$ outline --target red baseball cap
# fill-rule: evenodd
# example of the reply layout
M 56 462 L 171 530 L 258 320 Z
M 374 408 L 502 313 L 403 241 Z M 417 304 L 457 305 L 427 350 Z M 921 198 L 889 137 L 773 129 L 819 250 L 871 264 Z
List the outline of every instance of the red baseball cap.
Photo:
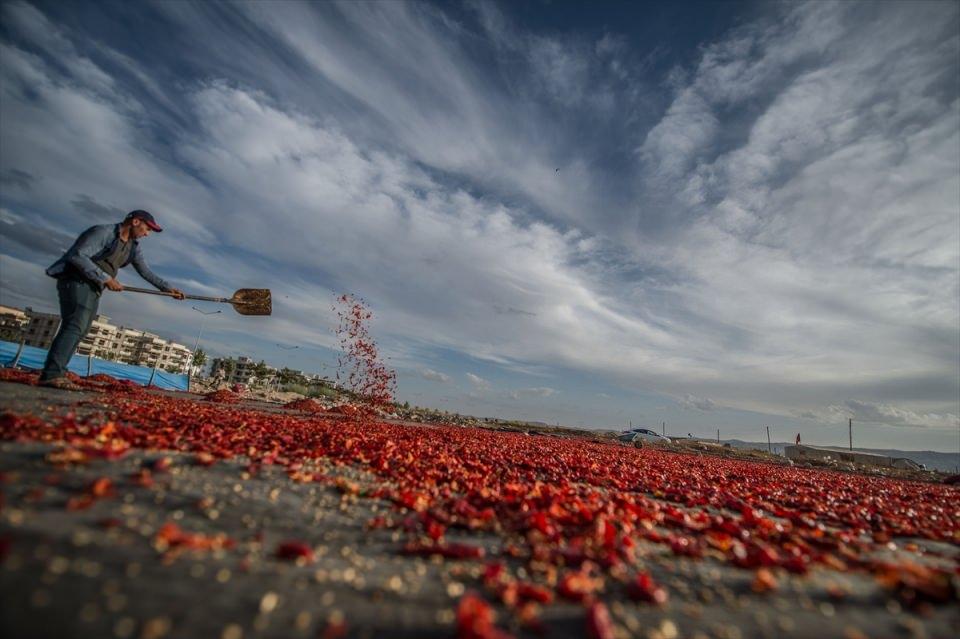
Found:
M 142 210 L 135 210 L 128 213 L 125 221 L 136 218 L 144 222 L 149 228 L 155 232 L 162 232 L 163 229 L 160 226 L 149 212 Z

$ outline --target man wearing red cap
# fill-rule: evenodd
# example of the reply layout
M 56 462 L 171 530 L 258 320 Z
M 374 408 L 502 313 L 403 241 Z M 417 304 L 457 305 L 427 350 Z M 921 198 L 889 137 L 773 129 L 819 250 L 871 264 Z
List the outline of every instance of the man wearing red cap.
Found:
M 47 274 L 57 279 L 61 324 L 50 348 L 40 380 L 43 385 L 74 390 L 81 388 L 66 379 L 67 364 L 96 317 L 100 296 L 104 288 L 114 291 L 121 291 L 125 288 L 117 281 L 116 276 L 120 268 L 132 264 L 141 276 L 160 290 L 172 293 L 178 299 L 183 299 L 183 293 L 152 272 L 144 260 L 138 241 L 153 231 L 161 233 L 162 229 L 151 214 L 142 210 L 134 210 L 119 224 L 94 226 L 84 231 L 65 254 L 46 270 Z

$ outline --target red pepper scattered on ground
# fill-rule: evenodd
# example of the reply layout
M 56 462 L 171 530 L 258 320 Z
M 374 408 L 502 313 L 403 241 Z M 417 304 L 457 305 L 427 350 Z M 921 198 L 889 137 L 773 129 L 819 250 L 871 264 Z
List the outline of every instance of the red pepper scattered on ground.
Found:
M 306 398 L 295 400 L 285 404 L 283 408 L 312 413 L 321 413 L 325 411 L 324 407 L 315 400 Z
M 614 639 L 615 635 L 611 618 L 606 606 L 600 602 L 594 602 L 587 607 L 587 613 L 586 634 L 591 639 Z
M 295 540 L 289 540 L 281 543 L 276 547 L 275 555 L 278 559 L 300 561 L 307 563 L 312 563 L 315 559 L 315 555 L 311 546 L 304 542 Z
M 662 605 L 667 601 L 668 597 L 667 591 L 653 580 L 649 573 L 645 572 L 640 572 L 635 577 L 633 582 L 629 584 L 628 591 L 628 595 L 631 599 L 656 605 Z
M 266 413 L 236 405 L 234 393 L 218 391 L 226 403 L 130 390 L 121 383 L 81 381 L 107 391 L 96 399 L 102 410 L 81 418 L 71 413 L 59 418 L 7 413 L 0 416 L 0 439 L 50 442 L 62 447 L 47 454 L 48 462 L 65 467 L 99 457 L 115 460 L 131 448 L 188 453 L 200 466 L 239 457 L 251 472 L 265 465 L 281 466 L 297 482 L 329 482 L 346 495 L 368 495 L 392 502 L 397 512 L 370 523 L 371 528 L 397 528 L 409 535 L 397 552 L 477 562 L 491 554 L 481 546 L 452 542 L 458 532 L 481 533 L 503 543 L 483 572 L 482 586 L 533 626 L 537 623 L 534 605 L 553 602 L 555 595 L 587 605 L 588 633 L 608 637 L 610 619 L 597 594 L 622 589 L 634 600 L 660 606 L 669 595 L 643 568 L 637 553 L 640 543 L 661 544 L 676 555 L 695 560 L 707 557 L 754 571 L 753 589 L 764 592 L 778 588 L 777 573 L 805 574 L 811 569 L 868 571 L 906 603 L 943 604 L 957 598 L 949 571 L 911 564 L 885 565 L 872 557 L 893 539 L 906 537 L 960 544 L 960 493 L 956 487 L 712 457 L 701 457 L 583 440 L 540 437 L 450 426 L 414 427 L 383 423 L 376 412 L 390 410 L 395 376 L 382 365 L 364 324 L 371 317 L 363 303 L 345 295 L 341 302 L 341 381 L 356 393 L 357 402 L 330 411 L 339 417 Z M 506 637 L 494 626 L 492 607 L 477 594 L 467 594 L 456 609 L 460 637 Z M 227 548 L 229 539 L 187 533 L 168 523 L 156 543 L 166 548 Z M 351 464 L 377 477 L 371 486 L 325 476 L 316 465 Z M 306 541 L 282 543 L 274 552 L 278 559 L 310 561 L 312 550 Z M 516 579 L 508 566 L 515 559 L 539 566 L 529 582 Z M 35 375 L 0 370 L 0 380 L 35 383 Z M 102 484 L 83 493 L 89 501 L 110 495 L 110 487 Z M 141 484 L 163 469 L 159 463 L 132 479 Z M 904 552 L 921 552 L 916 546 L 903 546 Z
M 224 534 L 217 534 L 211 535 L 187 532 L 172 522 L 167 522 L 160 528 L 155 537 L 155 544 L 159 550 L 166 553 L 169 558 L 184 550 L 201 551 L 210 551 L 234 548 L 235 542 Z
M 496 614 L 492 606 L 476 593 L 468 592 L 460 599 L 456 612 L 457 635 L 458 639 L 510 639 L 510 635 L 496 628 L 495 624 Z
M 633 548 L 639 539 L 665 544 L 687 556 L 709 555 L 748 569 L 780 567 L 802 575 L 809 565 L 836 570 L 871 569 L 870 554 L 885 536 L 906 536 L 960 543 L 957 491 L 956 487 L 707 457 L 697 458 L 646 448 L 642 450 L 571 439 L 542 438 L 456 427 L 416 428 L 363 420 L 330 420 L 266 413 L 165 395 L 106 394 L 97 401 L 107 406 L 113 419 L 67 415 L 50 424 L 39 416 L 6 414 L 0 417 L 0 438 L 57 442 L 66 447 L 47 456 L 53 464 L 81 463 L 92 456 L 115 458 L 130 448 L 189 451 L 201 465 L 220 459 L 247 455 L 254 464 L 302 465 L 323 459 L 354 464 L 382 477 L 384 483 L 376 495 L 393 501 L 400 508 L 430 515 L 413 521 L 412 533 L 428 539 L 457 529 L 524 534 L 529 545 L 513 549 L 520 557 L 537 557 L 570 569 L 588 560 L 604 568 L 633 562 Z M 442 547 L 421 546 L 416 552 L 448 554 Z M 315 475 L 296 470 L 297 481 L 314 481 Z
M 205 400 L 207 401 L 221 403 L 227 403 L 232 404 L 237 403 L 243 399 L 241 395 L 233 391 L 225 389 L 221 389 L 205 394 Z

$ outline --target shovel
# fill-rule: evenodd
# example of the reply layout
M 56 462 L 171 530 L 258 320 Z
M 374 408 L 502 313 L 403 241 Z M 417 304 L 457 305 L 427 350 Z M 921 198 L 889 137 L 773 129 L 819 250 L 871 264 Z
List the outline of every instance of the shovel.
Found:
M 271 291 L 267 289 L 239 289 L 229 298 L 214 297 L 191 295 L 184 295 L 186 299 L 223 303 L 230 303 L 239 314 L 259 316 L 272 315 L 272 304 Z M 149 294 L 173 297 L 172 293 L 151 289 L 124 286 L 124 291 L 130 291 Z

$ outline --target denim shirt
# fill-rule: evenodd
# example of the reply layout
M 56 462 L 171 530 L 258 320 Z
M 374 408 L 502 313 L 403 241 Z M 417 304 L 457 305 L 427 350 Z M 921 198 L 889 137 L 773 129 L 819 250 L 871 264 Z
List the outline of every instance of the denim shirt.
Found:
M 110 276 L 93 261 L 110 254 L 119 242 L 120 224 L 108 225 L 93 226 L 84 231 L 62 257 L 46 269 L 46 275 L 57 278 L 68 272 L 70 266 L 102 290 Z M 140 276 L 160 290 L 167 291 L 173 289 L 168 283 L 150 270 L 145 261 L 137 240 L 133 240 L 133 246 L 129 257 L 120 267 L 132 264 Z

